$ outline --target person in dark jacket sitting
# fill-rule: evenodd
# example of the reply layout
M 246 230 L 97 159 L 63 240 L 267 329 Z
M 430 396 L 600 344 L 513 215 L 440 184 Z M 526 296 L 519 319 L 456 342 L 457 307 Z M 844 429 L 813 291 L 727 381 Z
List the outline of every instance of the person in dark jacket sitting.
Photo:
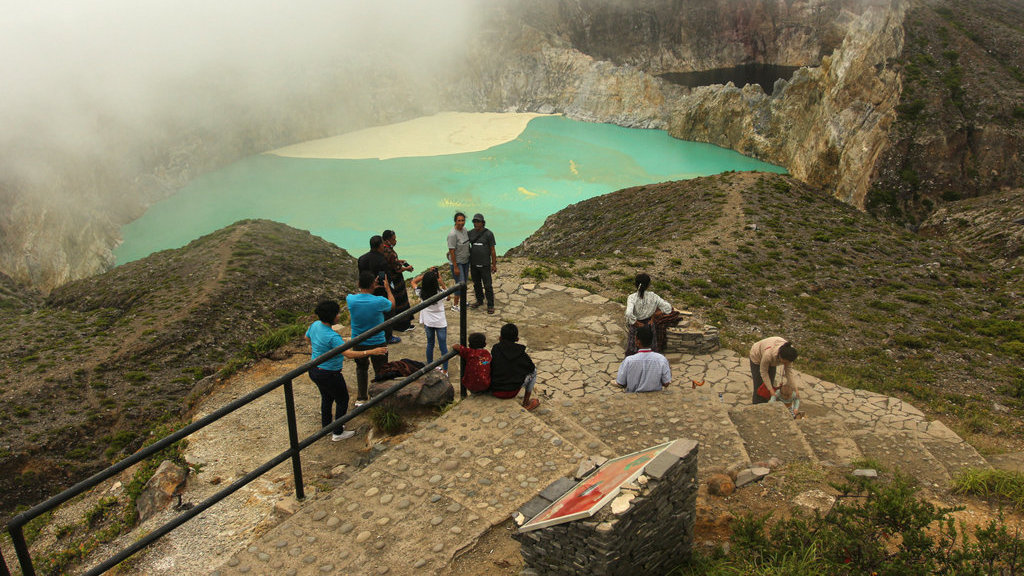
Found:
M 525 390 L 522 406 L 528 410 L 534 410 L 539 404 L 539 400 L 531 398 L 537 375 L 536 368 L 532 360 L 526 352 L 525 346 L 518 344 L 518 329 L 515 324 L 509 323 L 504 325 L 501 329 L 499 342 L 492 347 L 491 354 L 491 383 L 490 390 L 493 396 L 500 398 L 515 398 L 521 389 Z

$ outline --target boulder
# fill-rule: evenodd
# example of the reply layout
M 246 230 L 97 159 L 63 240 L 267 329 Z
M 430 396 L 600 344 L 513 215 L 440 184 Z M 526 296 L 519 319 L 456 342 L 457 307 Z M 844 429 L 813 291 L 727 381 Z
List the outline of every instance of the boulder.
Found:
M 814 489 L 801 493 L 792 500 L 792 504 L 796 507 L 805 510 L 810 513 L 824 513 L 831 509 L 837 498 L 819 489 Z
M 759 481 L 770 473 L 770 469 L 763 467 L 753 467 L 739 472 L 736 478 L 735 484 L 737 488 L 741 487 L 752 482 Z
M 397 409 L 419 407 L 439 407 L 451 403 L 454 399 L 454 389 L 449 380 L 448 376 L 437 370 L 433 370 L 395 393 L 391 400 Z M 394 385 L 395 381 L 372 382 L 369 388 L 369 393 L 371 397 L 378 395 Z
M 144 487 L 136 502 L 136 506 L 140 522 L 144 521 L 156 513 L 166 508 L 174 498 L 184 487 L 188 470 L 166 459 L 160 465 L 157 470 Z
M 735 491 L 735 486 L 731 478 L 725 474 L 714 474 L 708 478 L 707 484 L 708 486 L 708 493 L 712 495 L 724 497 L 731 495 Z

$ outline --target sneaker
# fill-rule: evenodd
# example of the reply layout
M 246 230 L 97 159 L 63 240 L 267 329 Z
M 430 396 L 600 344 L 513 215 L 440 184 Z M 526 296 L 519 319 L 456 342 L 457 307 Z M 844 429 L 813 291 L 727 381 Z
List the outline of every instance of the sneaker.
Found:
M 414 325 L 410 325 L 409 327 L 403 330 L 400 331 L 404 332 L 411 332 L 416 330 L 416 328 Z
M 357 408 L 362 406 L 367 402 L 364 400 L 357 400 L 356 402 L 355 400 L 354 407 L 356 407 Z
M 401 342 L 402 340 L 401 338 L 396 336 L 392 336 L 388 342 L 388 344 L 397 344 Z
M 487 310 L 488 315 L 489 314 L 493 314 L 495 313 L 495 309 L 493 307 L 489 307 Z
M 459 305 L 458 304 L 454 304 L 451 306 L 451 310 L 457 312 L 459 312 L 461 309 Z
M 441 372 L 446 378 L 448 375 L 448 371 L 444 370 L 442 367 L 438 366 L 439 367 L 435 367 L 435 370 Z
M 357 433 L 353 430 L 346 430 L 339 434 L 336 433 L 332 434 L 331 440 L 336 442 L 347 439 L 352 437 Z

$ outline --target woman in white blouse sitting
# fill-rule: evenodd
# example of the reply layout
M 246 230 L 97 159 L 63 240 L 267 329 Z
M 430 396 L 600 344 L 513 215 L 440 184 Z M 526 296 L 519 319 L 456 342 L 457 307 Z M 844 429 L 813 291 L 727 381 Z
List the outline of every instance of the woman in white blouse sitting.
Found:
M 639 273 L 635 278 L 636 292 L 628 296 L 625 311 L 625 316 L 628 334 L 626 346 L 625 357 L 636 353 L 638 349 L 636 337 L 636 331 L 638 327 L 646 325 L 650 327 L 654 336 L 651 347 L 652 351 L 661 352 L 667 327 L 678 323 L 680 319 L 680 313 L 672 308 L 671 304 L 648 289 L 651 279 L 647 273 Z

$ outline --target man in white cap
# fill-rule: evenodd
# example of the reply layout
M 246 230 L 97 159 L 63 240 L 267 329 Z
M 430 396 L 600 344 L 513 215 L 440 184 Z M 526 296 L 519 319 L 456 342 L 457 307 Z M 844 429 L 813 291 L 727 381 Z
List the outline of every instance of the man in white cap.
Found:
M 476 308 L 482 306 L 486 295 L 487 311 L 490 315 L 494 313 L 494 297 L 492 285 L 492 274 L 497 272 L 497 262 L 495 248 L 496 243 L 493 233 L 485 227 L 485 220 L 482 214 L 478 213 L 473 216 L 473 229 L 468 232 L 470 244 L 470 270 L 473 282 L 476 302 L 469 307 Z

